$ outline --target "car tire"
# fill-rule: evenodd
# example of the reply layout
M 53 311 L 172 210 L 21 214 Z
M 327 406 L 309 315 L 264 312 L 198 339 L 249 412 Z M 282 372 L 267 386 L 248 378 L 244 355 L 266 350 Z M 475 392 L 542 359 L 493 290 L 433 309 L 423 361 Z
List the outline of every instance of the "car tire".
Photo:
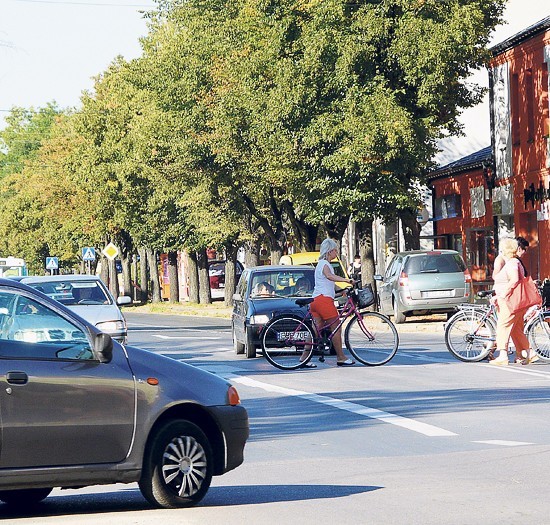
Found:
M 213 472 L 213 453 L 208 439 L 202 430 L 195 424 L 184 420 L 173 420 L 166 423 L 157 431 L 148 444 L 145 452 L 143 468 L 139 486 L 144 497 L 154 506 L 165 508 L 177 508 L 188 507 L 196 504 L 204 497 L 211 483 Z
M 37 489 L 28 489 L 14 490 L 0 491 L 0 500 L 13 507 L 24 508 L 38 504 L 48 496 L 52 492 L 53 488 L 39 488 Z
M 245 351 L 245 345 L 237 340 L 234 327 L 233 328 L 232 333 L 233 347 L 235 354 L 239 355 L 244 353 Z
M 246 329 L 245 333 L 246 337 L 246 342 L 244 351 L 246 356 L 246 358 L 255 358 L 256 356 L 256 348 L 252 340 L 252 336 L 250 330 Z
M 393 309 L 394 323 L 397 324 L 401 324 L 405 322 L 406 317 L 404 313 L 400 311 L 398 304 L 398 302 L 394 300 Z

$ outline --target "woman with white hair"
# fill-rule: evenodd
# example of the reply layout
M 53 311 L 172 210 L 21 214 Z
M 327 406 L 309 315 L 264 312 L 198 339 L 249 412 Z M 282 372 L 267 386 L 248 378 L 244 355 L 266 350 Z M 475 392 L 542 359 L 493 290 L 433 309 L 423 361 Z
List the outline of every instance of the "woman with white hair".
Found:
M 314 300 L 310 305 L 310 311 L 313 317 L 318 331 L 324 326 L 329 326 L 335 324 L 338 320 L 338 313 L 334 304 L 335 292 L 334 283 L 338 282 L 353 283 L 353 279 L 348 279 L 336 275 L 330 262 L 332 260 L 338 256 L 338 245 L 333 239 L 327 238 L 321 243 L 319 260 L 315 270 L 315 284 L 312 296 Z M 356 363 L 352 360 L 347 358 L 342 349 L 342 343 L 341 328 L 334 335 L 332 339 L 332 343 L 337 355 L 337 366 L 351 366 Z M 317 366 L 313 363 L 308 363 L 305 367 L 313 368 Z

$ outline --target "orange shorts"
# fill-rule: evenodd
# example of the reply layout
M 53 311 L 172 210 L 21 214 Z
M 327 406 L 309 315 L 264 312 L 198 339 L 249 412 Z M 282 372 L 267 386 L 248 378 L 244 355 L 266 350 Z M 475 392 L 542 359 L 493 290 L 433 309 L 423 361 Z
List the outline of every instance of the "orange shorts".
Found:
M 336 308 L 334 304 L 334 299 L 323 295 L 320 295 L 315 297 L 313 302 L 310 305 L 310 311 L 313 316 L 320 318 L 324 321 L 338 317 L 338 313 Z

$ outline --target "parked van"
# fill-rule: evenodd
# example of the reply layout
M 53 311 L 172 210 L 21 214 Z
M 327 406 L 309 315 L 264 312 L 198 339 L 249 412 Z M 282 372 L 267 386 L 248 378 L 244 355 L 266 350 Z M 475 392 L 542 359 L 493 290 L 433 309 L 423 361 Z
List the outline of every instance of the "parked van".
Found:
M 319 259 L 320 252 L 302 252 L 282 256 L 279 263 L 281 265 L 290 265 L 295 266 L 300 265 L 311 266 L 315 267 Z M 345 278 L 349 278 L 348 274 L 341 260 L 338 257 L 331 261 L 335 274 Z M 343 289 L 349 286 L 347 283 L 334 283 L 338 288 Z

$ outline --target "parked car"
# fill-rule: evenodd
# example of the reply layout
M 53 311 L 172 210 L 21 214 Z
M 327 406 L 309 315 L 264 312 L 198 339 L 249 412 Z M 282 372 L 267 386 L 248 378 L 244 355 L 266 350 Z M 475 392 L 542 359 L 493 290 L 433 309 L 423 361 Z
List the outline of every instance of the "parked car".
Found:
M 393 315 L 395 323 L 403 323 L 406 317 L 417 314 L 427 314 L 435 312 L 448 313 L 453 312 L 456 305 L 472 301 L 472 281 L 471 276 L 460 254 L 453 250 L 434 250 L 430 251 L 417 251 L 399 252 L 394 256 L 389 265 L 384 276 L 374 275 L 375 280 L 380 281 L 378 292 L 381 312 L 388 315 Z
M 225 260 L 209 260 L 209 278 L 212 298 L 224 298 L 225 292 Z M 236 261 L 236 279 L 238 280 L 243 270 L 243 265 L 238 261 Z
M 279 262 L 282 265 L 306 265 L 314 267 L 317 265 L 319 258 L 320 252 L 301 252 L 282 256 Z M 348 274 L 339 256 L 331 261 L 333 268 L 335 274 L 345 278 L 349 278 Z M 337 288 L 343 289 L 350 285 L 345 283 L 336 283 Z
M 242 464 L 245 443 L 249 433 L 247 412 L 240 404 L 237 390 L 220 377 L 173 359 L 131 346 L 123 346 L 59 302 L 33 288 L 12 280 L 0 279 L 0 360 L 1 408 L 0 501 L 27 508 L 47 497 L 54 487 L 76 488 L 89 485 L 137 482 L 145 498 L 153 505 L 168 508 L 190 506 L 200 501 L 209 488 L 213 476 L 220 475 Z
M 232 332 L 234 349 L 237 354 L 245 354 L 248 359 L 256 356 L 256 348 L 261 345 L 260 335 L 264 325 L 270 320 L 273 315 L 284 312 L 291 312 L 305 314 L 305 308 L 296 305 L 295 300 L 300 297 L 311 297 L 314 284 L 314 268 L 307 266 L 276 266 L 271 265 L 248 268 L 244 270 L 237 285 L 236 292 L 233 297 L 234 303 L 232 315 Z
M 23 277 L 20 281 L 42 292 L 65 305 L 101 330 L 120 342 L 125 343 L 127 339 L 127 326 L 126 321 L 118 305 L 130 304 L 133 300 L 128 296 L 120 296 L 116 301 L 99 277 L 92 275 L 56 275 L 52 276 L 41 276 Z

